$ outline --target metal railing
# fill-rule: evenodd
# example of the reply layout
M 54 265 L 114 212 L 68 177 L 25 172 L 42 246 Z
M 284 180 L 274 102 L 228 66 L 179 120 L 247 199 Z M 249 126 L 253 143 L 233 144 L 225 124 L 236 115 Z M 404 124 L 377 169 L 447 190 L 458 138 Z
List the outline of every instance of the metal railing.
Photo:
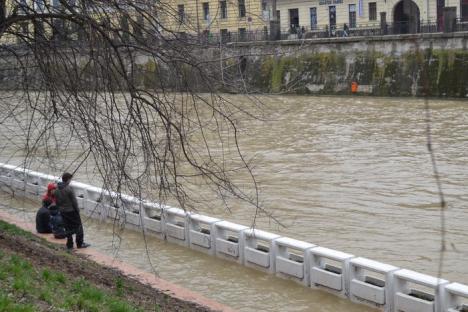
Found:
M 423 20 L 418 23 L 402 22 L 387 23 L 381 24 L 377 23 L 367 24 L 360 24 L 355 27 L 334 26 L 324 25 L 317 25 L 313 27 L 305 27 L 285 29 L 281 29 L 277 40 L 297 40 L 327 38 L 354 37 L 369 36 L 380 36 L 410 34 L 417 34 L 440 33 L 444 32 L 444 25 L 435 21 L 425 21 Z M 199 42 L 207 44 L 222 44 L 235 42 L 267 41 L 272 40 L 269 32 L 264 30 L 252 30 L 254 31 L 229 32 L 221 34 L 215 33 L 204 34 L 198 37 Z M 460 19 L 456 19 L 453 31 L 456 32 L 468 31 L 468 21 L 464 21 Z

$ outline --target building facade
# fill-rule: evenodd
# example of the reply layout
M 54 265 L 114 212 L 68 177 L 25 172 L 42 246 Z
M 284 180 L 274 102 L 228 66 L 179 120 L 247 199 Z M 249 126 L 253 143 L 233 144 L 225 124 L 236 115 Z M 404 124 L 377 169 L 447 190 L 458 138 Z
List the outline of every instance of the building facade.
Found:
M 468 20 L 468 0 L 277 0 L 277 13 L 279 17 L 281 28 L 283 32 L 296 29 L 315 30 L 325 26 L 333 29 L 373 27 L 380 27 L 381 22 L 398 27 L 401 33 L 417 32 L 420 26 L 430 23 L 442 25 L 444 8 L 451 7 L 456 8 L 457 17 L 462 20 Z
M 444 31 L 444 11 L 451 8 L 459 22 L 467 25 L 461 30 L 468 30 L 468 0 L 163 0 L 155 1 L 151 0 L 145 10 L 152 10 L 151 15 L 156 17 L 159 25 L 150 24 L 143 27 L 157 27 L 160 32 L 205 36 L 212 34 L 221 34 L 218 38 L 249 40 L 259 40 L 272 39 L 270 35 L 278 21 L 282 34 L 295 34 L 307 32 L 310 38 L 344 34 L 354 32 L 354 35 L 387 34 L 386 27 L 392 28 L 388 33 L 410 33 Z M 50 37 L 54 35 L 54 31 L 66 28 L 68 25 L 56 25 L 52 22 L 34 21 L 15 25 L 25 34 L 39 35 L 46 33 Z M 135 21 L 131 22 L 131 14 L 115 16 L 103 9 L 106 15 L 96 14 L 97 19 L 108 20 L 117 28 L 121 27 L 124 37 L 139 30 L 134 27 Z M 15 5 L 27 6 L 30 11 L 52 10 L 61 4 L 56 0 L 14 0 Z M 19 38 L 5 34 L 0 40 L 13 42 Z M 357 29 L 379 29 L 375 32 L 357 33 Z M 81 1 L 69 0 L 77 5 Z M 13 6 L 10 0 L 7 7 L 12 8 Z M 137 20 L 136 23 L 142 25 L 144 21 Z M 273 39 L 288 38 L 288 36 L 277 37 Z M 321 33 L 314 37 L 314 32 Z
M 223 34 L 230 33 L 247 33 L 260 30 L 266 30 L 270 19 L 270 7 L 267 1 L 255 0 L 165 0 L 166 5 L 162 10 L 163 17 L 161 16 L 162 23 L 168 27 L 171 31 L 194 34 L 219 33 Z

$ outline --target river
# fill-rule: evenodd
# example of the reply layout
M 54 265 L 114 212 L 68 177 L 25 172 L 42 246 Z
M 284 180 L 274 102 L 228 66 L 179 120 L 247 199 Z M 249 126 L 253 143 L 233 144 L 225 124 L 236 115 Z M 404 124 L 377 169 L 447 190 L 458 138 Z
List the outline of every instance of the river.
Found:
M 438 275 L 441 241 L 441 217 L 438 191 L 427 147 L 426 118 L 423 100 L 402 98 L 274 96 L 260 97 L 268 113 L 265 121 L 242 123 L 241 148 L 247 155 L 256 157 L 254 170 L 259 182 L 263 205 L 280 220 L 285 228 L 266 218 L 257 219 L 258 228 L 431 275 Z M 322 292 L 314 291 L 233 264 L 229 265 L 209 257 L 154 240 L 149 241 L 150 258 L 162 276 L 243 311 L 362 311 L 362 307 L 352 305 Z M 446 202 L 446 248 L 442 269 L 442 277 L 468 285 L 468 204 L 468 103 L 464 101 L 429 100 L 431 114 L 432 142 Z M 127 231 L 122 240 L 119 256 L 124 260 L 148 269 L 147 258 L 140 256 L 145 249 L 139 234 Z M 254 212 L 248 207 L 239 205 L 232 207 L 231 214 L 220 208 L 202 209 L 201 212 L 250 226 Z M 87 231 L 91 243 L 108 252 L 112 252 L 112 228 L 99 226 L 88 220 Z M 2 161 L 18 162 L 19 158 L 6 157 L 4 149 Z M 79 174 L 77 179 L 91 180 L 88 175 Z M 244 97 L 230 96 L 237 101 L 244 101 Z

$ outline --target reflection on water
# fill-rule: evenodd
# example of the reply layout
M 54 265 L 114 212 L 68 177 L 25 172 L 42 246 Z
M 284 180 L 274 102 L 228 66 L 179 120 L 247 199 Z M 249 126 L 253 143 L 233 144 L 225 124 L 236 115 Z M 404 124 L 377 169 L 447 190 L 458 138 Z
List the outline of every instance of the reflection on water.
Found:
M 437 276 L 440 242 L 440 216 L 437 190 L 426 145 L 426 127 L 423 100 L 361 97 L 262 97 L 268 121 L 242 122 L 241 147 L 246 155 L 257 159 L 254 169 L 259 181 L 262 202 L 287 228 L 282 228 L 265 218 L 258 219 L 257 227 L 302 240 Z M 442 276 L 450 280 L 468 284 L 468 268 L 465 263 L 468 256 L 468 212 L 467 208 L 468 196 L 468 102 L 431 100 L 433 144 L 447 204 L 447 247 Z M 232 214 L 227 214 L 221 207 L 201 208 L 201 212 L 246 225 L 251 224 L 253 215 L 252 209 L 240 204 L 232 208 Z M 269 277 L 234 266 L 234 271 L 247 272 L 257 280 L 266 279 L 262 287 L 270 288 Z M 305 290 L 290 283 L 279 281 L 286 284 L 280 288 L 295 290 L 298 294 Z M 198 255 L 189 261 L 197 263 L 205 258 Z M 184 270 L 174 270 L 176 276 L 185 275 Z M 233 100 L 241 103 L 245 98 L 232 96 Z M 281 289 L 276 289 L 274 297 L 281 297 Z M 154 248 L 177 248 L 162 244 Z M 142 260 L 138 251 L 136 255 L 132 261 Z M 91 179 L 81 172 L 81 180 Z M 301 301 L 288 292 L 292 300 Z M 229 293 L 221 295 L 233 300 Z M 183 255 L 192 255 L 184 250 Z M 237 289 L 235 283 L 229 287 Z

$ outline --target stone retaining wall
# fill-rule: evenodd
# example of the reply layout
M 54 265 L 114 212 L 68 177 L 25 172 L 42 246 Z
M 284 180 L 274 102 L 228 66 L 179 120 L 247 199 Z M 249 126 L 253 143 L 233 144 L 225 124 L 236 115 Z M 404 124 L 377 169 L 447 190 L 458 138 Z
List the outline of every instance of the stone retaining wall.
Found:
M 244 63 L 242 70 L 252 92 L 308 94 L 349 94 L 351 82 L 355 81 L 359 84 L 358 93 L 382 96 L 421 96 L 427 91 L 429 96 L 450 97 L 468 97 L 468 33 L 403 35 L 378 37 L 331 38 L 297 41 L 262 42 L 233 44 L 223 51 L 227 66 L 236 60 Z

